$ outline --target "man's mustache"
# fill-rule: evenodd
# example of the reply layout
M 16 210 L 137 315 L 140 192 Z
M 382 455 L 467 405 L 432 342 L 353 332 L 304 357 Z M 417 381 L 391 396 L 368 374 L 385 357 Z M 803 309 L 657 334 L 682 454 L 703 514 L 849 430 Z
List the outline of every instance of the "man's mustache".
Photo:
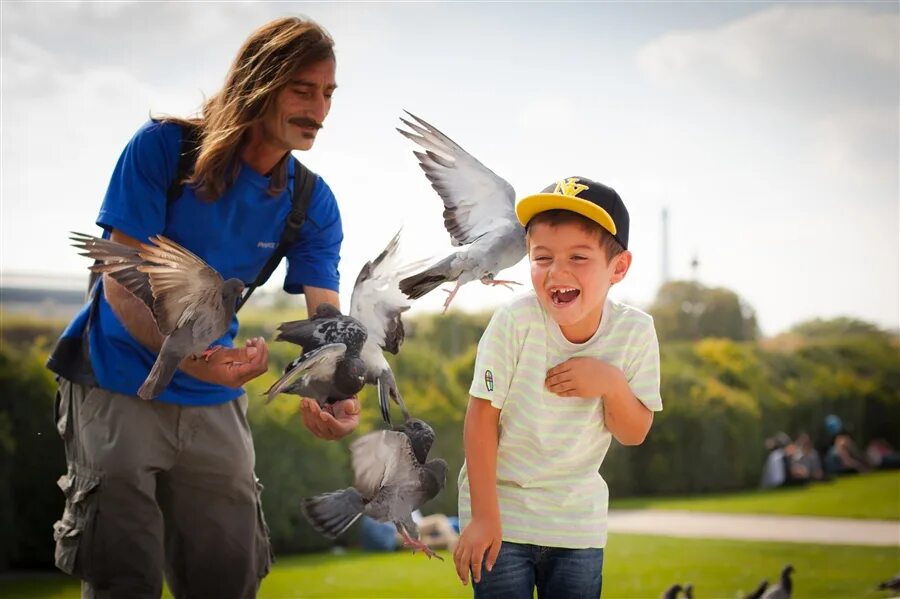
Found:
M 293 125 L 305 127 L 309 127 L 319 129 L 323 128 L 323 124 L 312 119 L 304 117 L 296 117 L 294 118 L 290 118 L 288 122 Z

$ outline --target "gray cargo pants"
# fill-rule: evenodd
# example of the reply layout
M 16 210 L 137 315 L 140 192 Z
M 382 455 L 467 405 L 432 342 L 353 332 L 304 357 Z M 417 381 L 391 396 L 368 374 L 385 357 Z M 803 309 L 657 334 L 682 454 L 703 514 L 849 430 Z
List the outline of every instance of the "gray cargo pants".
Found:
M 82 579 L 82 596 L 102 598 L 160 598 L 164 573 L 175 598 L 253 598 L 272 561 L 268 530 L 264 520 L 260 500 L 261 487 L 254 476 L 255 455 L 246 414 L 247 396 L 223 404 L 197 407 L 175 405 L 78 385 L 61 378 L 56 405 L 57 429 L 64 440 L 68 469 L 58 482 L 66 497 L 64 516 L 54 526 L 56 566 Z

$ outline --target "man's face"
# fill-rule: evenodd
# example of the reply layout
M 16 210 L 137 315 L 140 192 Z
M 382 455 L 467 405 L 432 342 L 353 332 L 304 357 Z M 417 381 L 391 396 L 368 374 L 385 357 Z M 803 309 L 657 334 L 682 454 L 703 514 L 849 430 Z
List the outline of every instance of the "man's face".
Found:
M 262 123 L 262 128 L 265 139 L 269 144 L 277 147 L 279 151 L 308 150 L 312 148 L 317 134 L 330 110 L 332 96 L 336 87 L 335 78 L 335 61 L 328 59 L 297 71 L 290 82 L 276 95 L 275 100 L 264 117 Z

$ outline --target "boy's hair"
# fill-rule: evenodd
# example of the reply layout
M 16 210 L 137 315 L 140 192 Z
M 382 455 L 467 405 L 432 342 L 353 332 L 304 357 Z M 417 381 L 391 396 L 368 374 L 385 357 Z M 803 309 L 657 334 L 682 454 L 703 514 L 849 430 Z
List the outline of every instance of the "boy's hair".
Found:
M 531 228 L 537 224 L 546 224 L 551 227 L 555 227 L 565 224 L 575 224 L 581 227 L 584 231 L 597 237 L 600 247 L 605 251 L 608 264 L 614 258 L 625 250 L 622 246 L 609 232 L 596 222 L 578 213 L 563 209 L 552 209 L 537 214 L 526 224 L 526 234 L 530 233 Z
M 260 121 L 274 101 L 277 93 L 287 85 L 298 70 L 307 68 L 324 60 L 335 60 L 333 39 L 323 28 L 312 20 L 293 17 L 287 17 L 274 20 L 260 27 L 249 36 L 238 52 L 226 77 L 224 86 L 204 103 L 200 118 L 184 119 L 166 116 L 160 120 L 187 126 L 200 126 L 201 144 L 194 170 L 185 183 L 196 187 L 197 196 L 207 200 L 217 200 L 235 180 L 239 169 L 239 153 L 251 127 Z M 273 174 L 269 194 L 278 195 L 286 186 L 286 162 L 282 161 Z

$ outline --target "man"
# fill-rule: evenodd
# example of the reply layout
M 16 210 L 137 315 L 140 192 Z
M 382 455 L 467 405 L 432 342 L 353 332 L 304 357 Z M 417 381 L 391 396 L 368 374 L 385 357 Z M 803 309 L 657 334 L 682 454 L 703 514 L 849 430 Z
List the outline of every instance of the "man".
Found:
M 89 303 L 63 333 L 58 350 L 82 338 L 89 349 L 90 379 L 72 376 L 59 350 L 47 364 L 60 375 L 57 412 L 58 428 L 65 441 L 69 472 L 59 480 L 67 499 L 63 518 L 54 525 L 57 567 L 83 579 L 84 597 L 160 597 L 164 572 L 175 597 L 252 597 L 269 568 L 271 551 L 254 472 L 255 455 L 246 418 L 247 398 L 240 386 L 267 371 L 268 349 L 260 337 L 234 349 L 237 319 L 217 345 L 226 346 L 205 360 L 187 358 L 160 397 L 147 403 L 135 395 L 163 341 L 147 307 L 109 277 L 104 277 L 94 302 Z M 289 152 L 310 149 L 329 111 L 336 84 L 333 40 L 317 23 L 286 17 L 269 23 L 252 33 L 238 53 L 221 90 L 206 101 L 199 118 L 190 120 L 168 117 L 144 124 L 130 141 L 118 161 L 97 220 L 108 238 L 134 246 L 159 232 L 188 248 L 225 276 L 252 282 L 274 251 L 291 208 L 295 164 Z M 338 306 L 338 264 L 342 233 L 340 215 L 334 196 L 321 178 L 316 179 L 305 222 L 287 255 L 286 292 L 304 293 L 309 314 L 323 301 Z M 359 403 L 353 398 L 334 406 L 334 415 L 320 411 L 315 401 L 301 401 L 303 423 L 318 437 L 337 440 L 358 426 Z M 192 170 L 179 190 L 177 178 L 183 136 L 194 130 L 200 143 Z M 177 197 L 166 198 L 174 182 Z

